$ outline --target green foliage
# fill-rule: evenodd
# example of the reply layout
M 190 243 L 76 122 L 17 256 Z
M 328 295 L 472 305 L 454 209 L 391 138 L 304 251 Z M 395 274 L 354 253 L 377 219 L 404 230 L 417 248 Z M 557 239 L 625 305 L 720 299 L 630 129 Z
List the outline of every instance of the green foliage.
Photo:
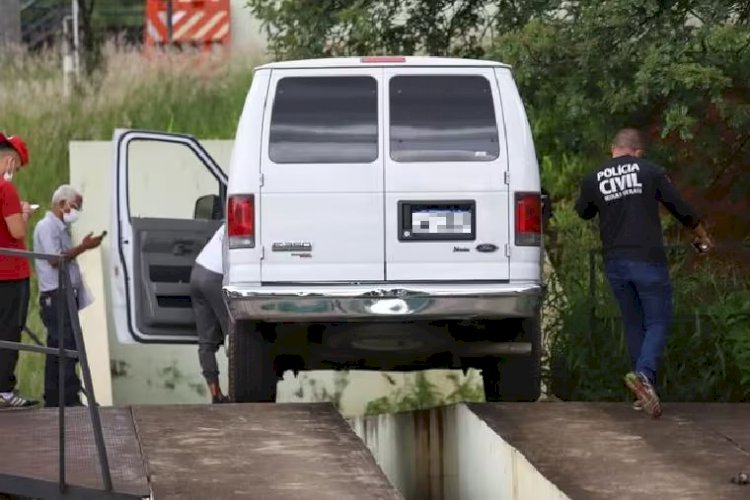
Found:
M 528 107 L 538 152 L 558 160 L 576 157 L 595 163 L 605 155 L 608 142 L 615 130 L 623 126 L 636 126 L 648 132 L 652 141 L 651 156 L 667 166 L 678 180 L 706 190 L 705 197 L 730 195 L 732 201 L 741 202 L 750 188 L 747 166 L 750 162 L 750 148 L 744 147 L 750 139 L 750 73 L 750 34 L 746 11 L 740 12 L 743 2 L 676 1 L 655 3 L 643 0 L 619 0 L 614 2 L 577 2 L 563 15 L 541 15 L 519 29 L 506 31 L 498 37 L 488 56 L 511 63 Z M 558 197 L 572 197 L 571 185 L 566 185 L 564 190 L 552 192 Z M 732 178 L 733 189 L 726 189 L 724 178 Z
M 418 372 L 404 384 L 393 390 L 391 394 L 378 398 L 368 403 L 365 411 L 365 415 L 371 415 L 403 412 L 422 409 L 426 409 L 442 405 L 463 402 L 479 402 L 484 401 L 484 393 L 480 375 L 472 369 L 464 380 L 455 373 L 448 374 L 447 379 L 453 386 L 449 393 L 444 395 L 428 377 L 425 372 Z M 390 378 L 388 374 L 383 374 L 385 378 Z M 391 379 L 391 385 L 397 385 Z

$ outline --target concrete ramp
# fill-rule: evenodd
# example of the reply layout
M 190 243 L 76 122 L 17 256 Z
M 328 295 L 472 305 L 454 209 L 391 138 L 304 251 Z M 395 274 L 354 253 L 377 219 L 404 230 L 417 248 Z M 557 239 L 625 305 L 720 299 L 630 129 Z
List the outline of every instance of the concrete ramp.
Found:
M 564 499 L 585 500 L 660 498 L 674 500 L 750 499 L 750 486 L 731 484 L 731 477 L 742 471 L 750 471 L 750 404 L 666 404 L 664 417 L 655 421 L 622 403 L 509 403 L 462 405 L 410 413 L 353 419 L 350 424 L 366 443 L 389 478 L 409 500 L 560 500 Z
M 389 482 L 366 447 L 331 404 L 229 404 L 225 405 L 188 405 L 101 409 L 103 429 L 115 491 L 103 491 L 87 409 L 79 408 L 66 409 L 67 445 L 67 492 L 61 493 L 58 488 L 57 409 L 0 411 L 0 492 L 35 498 L 174 499 L 218 500 L 233 499 L 293 500 L 304 498 L 327 500 L 398 500 L 403 498 Z
M 133 413 L 153 494 L 154 500 L 179 499 L 221 500 L 235 498 L 272 500 L 321 499 L 395 500 L 403 498 L 390 484 L 367 449 L 331 404 L 244 404 L 239 405 L 153 406 L 134 408 Z
M 731 484 L 731 477 L 741 471 L 750 471 L 750 404 L 665 404 L 662 418 L 654 420 L 631 409 L 629 405 L 616 403 L 537 403 L 533 404 L 505 404 L 470 405 L 469 409 L 507 443 L 521 452 L 536 469 L 574 500 L 655 498 L 681 500 L 732 499 L 750 499 L 750 487 Z

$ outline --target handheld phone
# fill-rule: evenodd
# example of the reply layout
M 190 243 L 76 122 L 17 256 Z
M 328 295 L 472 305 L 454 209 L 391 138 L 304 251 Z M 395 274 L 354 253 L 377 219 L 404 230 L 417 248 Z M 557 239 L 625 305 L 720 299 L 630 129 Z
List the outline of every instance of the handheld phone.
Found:
M 708 251 L 708 245 L 704 243 L 699 240 L 694 240 L 691 244 L 694 249 L 697 253 L 702 254 Z

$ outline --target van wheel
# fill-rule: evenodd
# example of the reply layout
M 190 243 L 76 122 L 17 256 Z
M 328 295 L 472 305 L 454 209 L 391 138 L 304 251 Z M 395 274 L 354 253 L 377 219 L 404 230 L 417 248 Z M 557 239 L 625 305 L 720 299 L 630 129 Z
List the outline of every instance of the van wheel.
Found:
M 533 351 L 528 355 L 510 356 L 506 358 L 494 358 L 486 360 L 482 365 L 482 375 L 484 386 L 485 398 L 487 402 L 532 402 L 539 399 L 541 392 L 541 336 L 540 321 L 536 318 L 523 321 L 523 331 L 519 340 L 531 341 Z
M 270 342 L 264 338 L 262 331 L 256 322 L 243 321 L 241 322 L 232 322 L 230 335 L 229 356 L 229 395 L 232 400 L 239 403 L 250 402 L 275 402 L 276 398 L 277 380 L 276 372 L 274 368 Z

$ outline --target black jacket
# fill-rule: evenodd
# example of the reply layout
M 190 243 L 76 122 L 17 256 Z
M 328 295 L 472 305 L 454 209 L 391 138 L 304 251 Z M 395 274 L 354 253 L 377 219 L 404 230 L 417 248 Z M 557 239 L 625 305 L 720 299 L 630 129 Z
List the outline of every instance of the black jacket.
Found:
M 696 213 L 681 197 L 662 168 L 644 159 L 631 156 L 623 156 L 609 160 L 581 180 L 580 194 L 575 206 L 577 213 L 584 219 L 591 219 L 598 214 L 600 234 L 605 258 L 621 258 L 660 262 L 666 262 L 659 211 L 659 203 L 666 207 L 671 214 L 687 227 L 695 228 L 700 222 Z

